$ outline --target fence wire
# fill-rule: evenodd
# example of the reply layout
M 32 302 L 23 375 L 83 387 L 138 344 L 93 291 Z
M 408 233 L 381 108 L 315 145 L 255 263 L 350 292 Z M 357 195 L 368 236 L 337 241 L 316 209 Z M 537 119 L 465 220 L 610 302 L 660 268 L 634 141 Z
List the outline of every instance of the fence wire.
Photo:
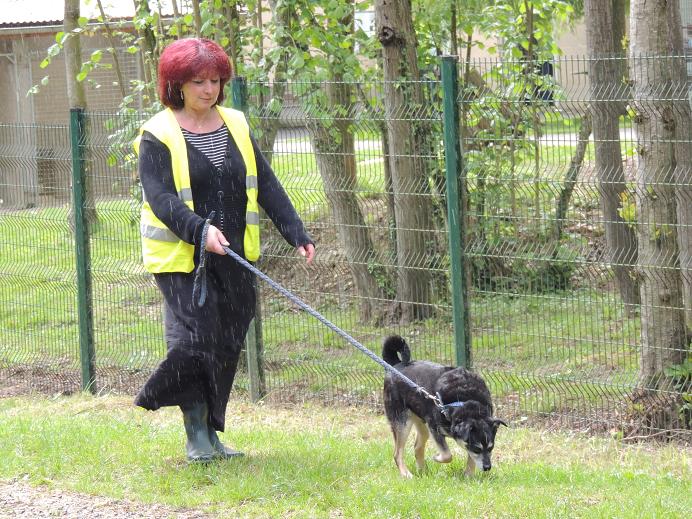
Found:
M 657 71 L 622 59 L 605 62 L 561 57 L 549 63 L 478 61 L 460 69 L 459 108 L 466 182 L 463 203 L 466 222 L 465 264 L 471 322 L 471 363 L 489 382 L 501 417 L 516 421 L 542 419 L 600 431 L 620 427 L 630 434 L 642 423 L 653 430 L 689 428 L 689 319 L 691 262 L 689 209 L 691 136 L 683 124 L 690 111 L 687 78 L 660 72 L 674 70 L 681 60 L 659 58 Z M 262 256 L 257 266 L 376 353 L 387 334 L 402 334 L 411 345 L 413 357 L 452 365 L 456 358 L 450 278 L 441 85 L 435 80 L 415 83 L 295 83 L 249 84 L 248 117 L 256 138 L 317 244 L 316 264 L 308 268 L 264 218 Z M 4 395 L 35 390 L 67 393 L 80 390 L 76 296 L 70 202 L 70 148 L 68 124 L 49 126 L 2 123 L 0 127 L 0 207 L 3 345 L 0 351 L 0 390 Z M 91 194 L 86 206 L 95 216 L 91 236 L 97 390 L 134 394 L 164 354 L 161 301 L 152 279 L 141 267 L 138 227 L 140 190 L 129 143 L 141 117 L 90 112 L 84 149 Z M 330 331 L 266 287 L 260 286 L 260 342 L 266 399 L 295 402 L 316 399 L 328 403 L 381 406 L 382 370 Z M 662 362 L 681 367 L 654 391 L 647 369 Z M 660 159 L 673 147 L 676 152 L 665 168 L 646 169 L 649 149 Z M 243 364 L 235 389 L 250 393 L 250 378 Z M 389 88 L 406 89 L 408 102 L 396 107 Z M 647 71 L 636 83 L 628 79 L 628 70 Z M 635 90 L 649 81 L 652 85 L 647 96 Z
M 689 86 L 684 58 L 643 56 L 635 59 L 607 58 L 598 60 L 562 58 L 546 63 L 481 61 L 473 64 L 473 74 L 460 93 L 467 177 L 469 233 L 466 255 L 470 262 L 474 360 L 521 409 L 584 424 L 586 428 L 639 423 L 689 430 L 690 255 L 690 177 Z M 662 385 L 661 366 L 675 366 L 678 374 Z

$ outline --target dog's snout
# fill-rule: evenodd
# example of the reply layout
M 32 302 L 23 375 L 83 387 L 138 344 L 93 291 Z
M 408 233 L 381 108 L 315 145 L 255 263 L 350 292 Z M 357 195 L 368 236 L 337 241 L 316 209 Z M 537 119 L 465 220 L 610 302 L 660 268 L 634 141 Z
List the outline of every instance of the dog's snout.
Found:
M 491 458 L 490 453 L 487 451 L 483 453 L 481 460 L 481 467 L 484 472 L 490 471 L 492 466 Z

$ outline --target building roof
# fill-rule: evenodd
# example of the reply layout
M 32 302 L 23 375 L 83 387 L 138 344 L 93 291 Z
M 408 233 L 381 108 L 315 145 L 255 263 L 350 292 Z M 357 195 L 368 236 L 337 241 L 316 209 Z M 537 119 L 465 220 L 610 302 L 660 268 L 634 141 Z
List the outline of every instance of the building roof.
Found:
M 51 25 L 62 25 L 64 17 L 64 1 L 58 0 L 3 0 L 0 12 L 0 28 L 7 27 L 27 27 Z M 104 11 L 109 19 L 125 19 L 132 18 L 135 12 L 133 0 L 101 0 Z M 80 0 L 80 15 L 94 21 L 100 17 L 100 11 L 96 0 Z M 158 11 L 160 5 L 162 14 L 167 15 L 174 15 L 170 0 L 149 0 L 150 9 L 154 12 Z M 178 5 L 187 6 L 188 2 L 184 0 L 178 0 Z M 190 10 L 185 7 L 180 7 L 180 11 L 185 12 Z

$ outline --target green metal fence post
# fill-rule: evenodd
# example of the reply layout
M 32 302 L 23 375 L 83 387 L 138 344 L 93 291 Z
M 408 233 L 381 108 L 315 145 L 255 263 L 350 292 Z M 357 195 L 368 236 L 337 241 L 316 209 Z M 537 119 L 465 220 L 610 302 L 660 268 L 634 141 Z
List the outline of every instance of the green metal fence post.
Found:
M 253 402 L 258 401 L 266 395 L 266 388 L 263 365 L 263 353 L 261 307 L 259 287 L 255 279 L 255 288 L 256 302 L 255 317 L 250 325 L 245 341 L 247 368 L 248 372 L 250 397 Z M 244 77 L 234 77 L 231 82 L 231 93 L 232 105 L 236 109 L 247 113 L 247 84 Z
M 471 367 L 470 333 L 467 290 L 464 257 L 465 235 L 465 226 L 463 210 L 464 187 L 465 181 L 460 135 L 458 96 L 458 83 L 457 60 L 456 56 L 442 56 L 441 61 L 441 72 L 443 96 L 444 136 L 448 223 L 452 297 L 456 360 L 457 366 Z
M 90 251 L 88 222 L 85 211 L 86 189 L 83 150 L 85 139 L 85 121 L 83 108 L 72 108 L 70 112 L 70 123 L 72 170 L 72 189 L 75 247 L 77 279 L 77 298 L 79 322 L 79 336 L 82 389 L 86 391 L 95 392 L 95 352 L 94 347 L 92 291 L 90 262 Z
M 245 113 L 247 112 L 247 83 L 245 78 L 241 76 L 237 76 L 231 79 L 231 98 L 233 108 L 241 111 Z

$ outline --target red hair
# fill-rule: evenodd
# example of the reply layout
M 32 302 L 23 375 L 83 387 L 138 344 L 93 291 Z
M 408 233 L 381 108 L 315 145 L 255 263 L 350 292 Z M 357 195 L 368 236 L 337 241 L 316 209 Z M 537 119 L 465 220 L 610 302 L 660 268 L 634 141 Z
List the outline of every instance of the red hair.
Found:
M 159 60 L 158 69 L 158 94 L 163 105 L 173 108 L 182 108 L 184 104 L 181 94 L 181 85 L 195 77 L 207 78 L 218 75 L 220 80 L 220 91 L 217 101 L 219 105 L 224 99 L 224 86 L 233 74 L 231 62 L 221 46 L 211 40 L 202 38 L 185 38 L 173 42 L 164 48 Z

